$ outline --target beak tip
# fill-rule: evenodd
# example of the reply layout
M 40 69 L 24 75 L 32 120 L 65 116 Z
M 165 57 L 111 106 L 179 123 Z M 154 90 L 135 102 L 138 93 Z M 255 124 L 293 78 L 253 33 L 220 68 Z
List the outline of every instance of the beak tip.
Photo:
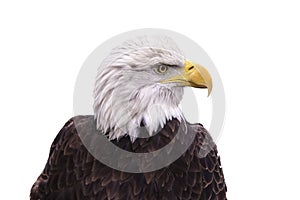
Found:
M 213 88 L 211 80 L 210 79 L 210 83 L 209 83 L 207 88 L 208 90 L 208 98 L 210 96 Z
M 207 97 L 209 97 L 211 95 L 211 91 L 213 90 L 209 89 L 208 88 L 208 93 Z

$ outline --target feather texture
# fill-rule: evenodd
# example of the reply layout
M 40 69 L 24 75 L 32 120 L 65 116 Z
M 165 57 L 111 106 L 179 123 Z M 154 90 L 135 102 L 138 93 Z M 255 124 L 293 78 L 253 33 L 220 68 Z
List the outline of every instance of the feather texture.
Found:
M 78 116 L 69 120 L 60 131 L 51 146 L 48 160 L 42 173 L 32 187 L 30 196 L 31 200 L 47 200 L 58 199 L 70 200 L 101 199 L 105 200 L 112 199 L 118 199 L 122 200 L 127 199 L 186 199 L 217 200 L 226 200 L 226 187 L 220 161 L 216 147 L 208 133 L 201 124 L 187 124 L 192 128 L 188 130 L 196 131 L 196 136 L 192 144 L 182 156 L 174 162 L 168 166 L 156 171 L 145 173 L 129 173 L 116 170 L 108 167 L 97 160 L 90 154 L 83 144 L 77 132 L 78 126 L 87 133 L 93 135 L 99 134 L 96 128 L 96 123 L 93 116 Z M 111 142 L 128 151 L 140 153 L 141 152 L 150 152 L 156 150 L 169 143 L 176 134 L 180 123 L 177 119 L 173 119 L 166 122 L 166 124 L 159 133 L 149 138 L 139 138 L 133 143 L 130 142 L 130 136 L 121 137 L 119 141 L 113 139 Z M 204 148 L 212 150 L 204 157 L 199 157 L 199 151 Z M 80 125 L 74 125 L 74 120 L 80 121 Z M 98 144 L 94 144 L 96 149 Z M 130 164 L 130 158 L 127 163 Z
M 185 59 L 174 40 L 166 36 L 143 36 L 136 39 L 126 41 L 112 50 L 102 62 L 98 68 L 94 92 L 94 111 L 97 128 L 104 132 L 111 131 L 108 135 L 110 139 L 118 139 L 125 135 L 129 135 L 133 142 L 139 135 L 138 128 L 143 120 L 145 126 L 150 136 L 164 125 L 167 119 L 176 118 L 180 120 L 183 118 L 181 110 L 178 106 L 183 96 L 183 88 L 159 83 L 164 78 L 168 78 L 153 72 L 153 68 L 157 65 L 164 64 L 174 66 L 177 68 L 183 67 Z M 178 75 L 178 73 L 174 68 L 172 75 Z

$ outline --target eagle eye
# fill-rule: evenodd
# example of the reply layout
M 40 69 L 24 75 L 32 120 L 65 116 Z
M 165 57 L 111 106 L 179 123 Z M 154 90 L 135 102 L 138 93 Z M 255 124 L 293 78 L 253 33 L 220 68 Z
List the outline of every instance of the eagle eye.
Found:
M 164 65 L 160 65 L 155 68 L 154 69 L 155 72 L 161 74 L 166 73 L 167 69 L 168 71 L 168 66 Z

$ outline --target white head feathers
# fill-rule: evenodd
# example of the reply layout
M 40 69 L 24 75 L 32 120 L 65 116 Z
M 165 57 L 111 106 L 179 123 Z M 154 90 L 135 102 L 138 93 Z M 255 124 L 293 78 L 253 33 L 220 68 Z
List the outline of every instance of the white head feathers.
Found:
M 103 132 L 108 133 L 109 139 L 115 139 L 128 134 L 133 141 L 140 136 L 139 128 L 142 124 L 147 130 L 150 136 L 163 127 L 167 120 L 174 118 L 181 120 L 183 117 L 181 110 L 178 106 L 182 98 L 184 88 L 160 83 L 161 77 L 153 73 L 152 67 L 160 63 L 177 66 L 184 66 L 184 57 L 173 40 L 169 37 L 153 36 L 145 36 L 134 40 L 127 41 L 112 50 L 112 51 L 100 65 L 96 79 L 94 94 L 94 111 L 97 128 Z

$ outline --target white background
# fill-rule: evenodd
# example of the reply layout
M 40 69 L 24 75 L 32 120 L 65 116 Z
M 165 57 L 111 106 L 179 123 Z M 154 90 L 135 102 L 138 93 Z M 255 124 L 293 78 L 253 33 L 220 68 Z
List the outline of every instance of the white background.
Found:
M 300 39 L 299 21 L 300 17 L 299 7 L 296 1 L 166 1 L 168 0 L 132 1 L 88 1 L 84 2 L 70 1 L 52 1 L 46 4 L 39 1 L 9 1 L 0 3 L 0 54 L 1 128 L 0 152 L 1 164 L 0 175 L 1 199 L 28 199 L 30 188 L 43 168 L 46 161 L 51 143 L 61 127 L 72 115 L 73 91 L 76 77 L 84 60 L 97 46 L 110 37 L 128 30 L 148 27 L 170 29 L 183 34 L 197 42 L 209 55 L 217 67 L 224 84 L 226 96 L 226 119 L 222 135 L 218 144 L 228 188 L 228 198 L 233 200 L 274 199 L 299 199 L 299 139 L 300 99 L 299 95 Z

